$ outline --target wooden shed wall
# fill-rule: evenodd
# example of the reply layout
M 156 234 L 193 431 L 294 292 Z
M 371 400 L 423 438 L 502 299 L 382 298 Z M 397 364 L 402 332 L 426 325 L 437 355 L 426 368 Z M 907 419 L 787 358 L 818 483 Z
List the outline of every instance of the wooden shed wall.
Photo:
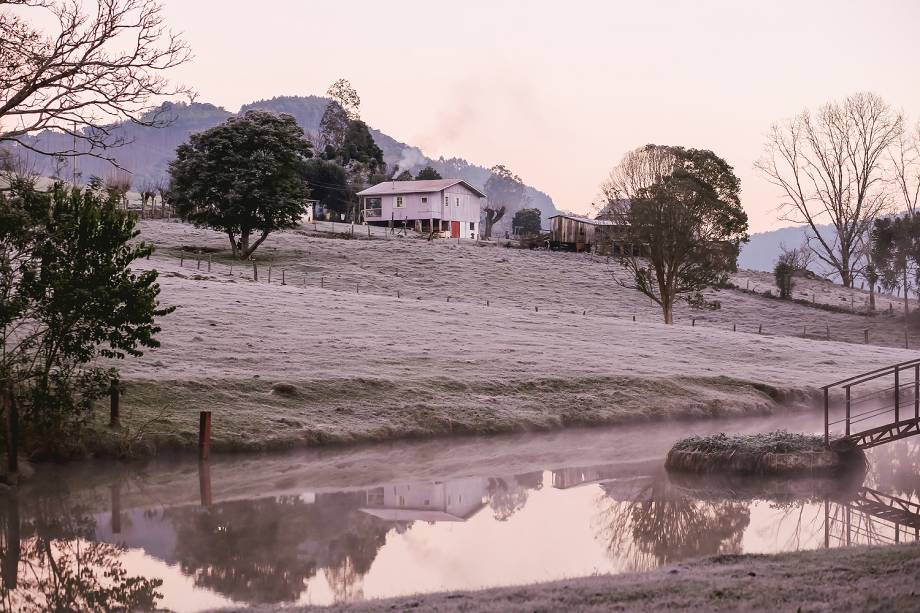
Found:
M 595 227 L 594 225 L 563 217 L 556 217 L 553 219 L 552 234 L 552 240 L 559 243 L 592 243 L 595 232 Z

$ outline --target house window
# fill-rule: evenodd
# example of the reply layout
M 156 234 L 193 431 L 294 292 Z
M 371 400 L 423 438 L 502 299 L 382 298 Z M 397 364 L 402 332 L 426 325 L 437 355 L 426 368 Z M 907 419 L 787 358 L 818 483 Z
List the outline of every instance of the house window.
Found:
M 395 203 L 396 208 L 404 208 L 404 201 L 402 196 L 397 196 L 396 199 L 396 205 Z
M 449 196 L 445 196 L 444 199 L 444 206 L 447 207 L 449 206 Z
M 458 196 L 455 200 L 457 208 L 458 207 L 460 206 L 460 199 Z
M 421 197 L 421 203 L 423 204 L 427 204 L 428 200 L 428 198 L 426 197 Z
M 469 228 L 471 231 L 475 230 L 475 222 L 470 222 L 469 224 Z

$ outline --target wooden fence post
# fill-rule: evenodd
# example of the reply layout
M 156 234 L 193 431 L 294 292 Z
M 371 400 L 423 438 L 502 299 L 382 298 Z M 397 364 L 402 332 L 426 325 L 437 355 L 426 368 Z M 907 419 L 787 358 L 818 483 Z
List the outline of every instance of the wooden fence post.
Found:
M 184 266 L 184 256 L 181 256 L 180 254 L 180 268 Z
M 864 343 L 867 344 L 869 343 L 869 329 L 867 328 L 868 329 L 864 329 Z
M 285 278 L 285 271 L 286 270 L 282 269 L 282 276 L 281 285 L 286 285 Z
M 257 282 L 258 280 L 258 271 L 257 264 L 255 260 L 253 260 L 253 280 Z
M 206 459 L 199 460 L 199 485 L 201 506 L 206 507 L 211 506 L 213 501 L 209 461 Z
M 762 334 L 762 323 L 758 325 L 758 334 Z
M 211 426 L 211 411 L 200 411 L 199 416 L 199 459 L 204 460 L 208 459 L 210 450 Z
M 121 506 L 121 484 L 117 481 L 110 486 L 111 528 L 113 534 L 121 534 L 121 521 L 122 517 Z
M 110 398 L 110 417 L 109 428 L 116 428 L 120 427 L 120 396 L 119 387 L 117 379 L 113 378 L 110 383 L 110 388 L 109 392 Z
M 269 264 L 268 269 L 268 276 L 267 280 L 268 284 L 271 284 L 271 278 L 272 268 L 271 264 Z

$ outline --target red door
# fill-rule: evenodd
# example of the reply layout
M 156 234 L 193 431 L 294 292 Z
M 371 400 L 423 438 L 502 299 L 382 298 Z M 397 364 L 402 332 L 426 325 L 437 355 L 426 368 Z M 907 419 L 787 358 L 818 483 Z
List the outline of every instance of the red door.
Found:
M 451 221 L 451 238 L 460 238 L 460 231 L 461 223 L 458 221 Z

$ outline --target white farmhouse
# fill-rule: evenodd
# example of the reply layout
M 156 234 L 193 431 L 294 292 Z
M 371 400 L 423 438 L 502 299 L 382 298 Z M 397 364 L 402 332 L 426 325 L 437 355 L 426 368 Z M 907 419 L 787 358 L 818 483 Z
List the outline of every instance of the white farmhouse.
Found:
M 388 181 L 359 192 L 364 223 L 398 228 L 407 227 L 426 234 L 434 232 L 446 237 L 478 239 L 480 235 L 480 208 L 485 195 L 462 179 L 441 179 L 437 180 L 402 181 Z

